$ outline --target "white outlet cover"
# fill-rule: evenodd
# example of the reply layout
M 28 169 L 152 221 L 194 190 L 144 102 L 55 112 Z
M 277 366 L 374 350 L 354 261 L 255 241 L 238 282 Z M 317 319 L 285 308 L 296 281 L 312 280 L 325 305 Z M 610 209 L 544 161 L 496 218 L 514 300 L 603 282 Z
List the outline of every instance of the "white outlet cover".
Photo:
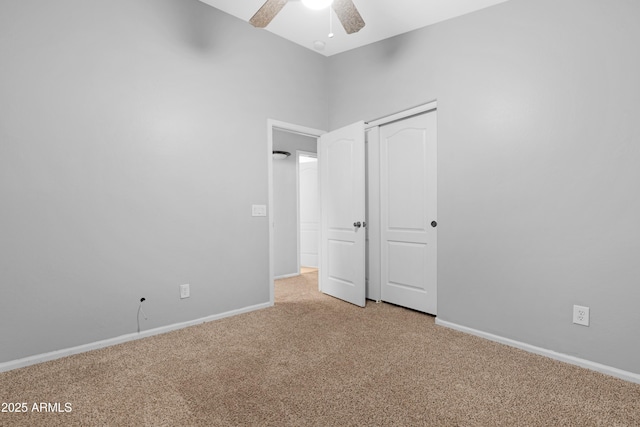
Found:
M 590 315 L 590 311 L 589 307 L 583 306 L 573 305 L 573 323 L 578 325 L 589 326 Z

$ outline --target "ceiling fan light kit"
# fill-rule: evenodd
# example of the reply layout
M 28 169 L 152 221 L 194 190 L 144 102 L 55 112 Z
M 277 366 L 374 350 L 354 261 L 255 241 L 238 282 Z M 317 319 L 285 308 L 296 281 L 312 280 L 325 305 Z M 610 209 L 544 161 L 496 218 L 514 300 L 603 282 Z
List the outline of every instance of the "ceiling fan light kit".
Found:
M 331 5 L 347 34 L 352 34 L 361 30 L 366 25 L 352 0 L 302 0 L 303 4 L 312 9 L 320 9 L 325 8 Z M 260 28 L 264 28 L 269 24 L 288 2 L 290 0 L 267 0 L 249 21 L 255 27 Z

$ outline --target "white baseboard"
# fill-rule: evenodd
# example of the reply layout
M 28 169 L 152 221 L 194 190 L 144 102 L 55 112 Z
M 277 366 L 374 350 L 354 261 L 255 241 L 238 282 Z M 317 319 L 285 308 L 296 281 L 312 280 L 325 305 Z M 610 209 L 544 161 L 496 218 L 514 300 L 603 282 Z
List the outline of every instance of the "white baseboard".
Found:
M 274 278 L 275 280 L 288 278 L 298 276 L 301 274 L 299 273 L 290 273 L 292 274 L 287 274 L 275 277 Z
M 132 333 L 112 338 L 65 349 L 55 351 L 6 362 L 0 363 L 0 372 L 3 372 L 57 359 L 68 356 L 102 348 L 130 341 L 161 334 L 199 324 L 221 319 L 265 308 L 271 307 L 274 304 L 268 303 L 263 303 L 234 310 L 189 321 L 173 324 L 136 333 Z
M 564 354 L 496 335 L 446 321 L 436 318 L 436 324 L 442 326 L 470 334 L 536 354 L 599 372 L 631 382 L 640 384 L 640 374 L 638 374 L 595 362 Z

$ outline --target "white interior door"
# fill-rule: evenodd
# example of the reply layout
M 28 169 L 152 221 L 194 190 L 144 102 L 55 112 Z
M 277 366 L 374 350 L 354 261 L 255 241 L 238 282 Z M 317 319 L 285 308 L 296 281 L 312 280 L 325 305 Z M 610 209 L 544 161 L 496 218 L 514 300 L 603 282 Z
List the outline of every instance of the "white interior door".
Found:
M 436 110 L 380 127 L 381 242 L 381 299 L 388 302 L 435 315 L 437 314 L 437 236 L 436 227 L 437 155 Z
M 320 210 L 318 190 L 318 183 L 317 158 L 309 155 L 305 155 L 298 153 L 299 181 L 299 211 L 300 265 L 304 267 L 318 267 L 318 253 L 320 226 Z
M 321 205 L 321 237 L 319 286 L 322 292 L 363 307 L 365 306 L 365 167 L 364 122 L 359 122 L 323 135 L 319 138 L 318 153 Z

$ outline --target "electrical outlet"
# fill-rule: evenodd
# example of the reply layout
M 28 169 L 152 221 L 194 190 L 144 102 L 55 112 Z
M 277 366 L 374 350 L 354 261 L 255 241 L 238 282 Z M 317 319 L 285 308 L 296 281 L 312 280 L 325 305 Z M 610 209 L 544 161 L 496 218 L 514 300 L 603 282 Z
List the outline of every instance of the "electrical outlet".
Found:
M 182 299 L 191 297 L 190 296 L 190 289 L 189 284 L 183 284 L 179 286 L 180 290 L 180 298 Z
M 573 308 L 573 323 L 586 326 L 589 326 L 589 319 L 590 315 L 589 311 L 590 311 L 589 307 L 574 305 Z

